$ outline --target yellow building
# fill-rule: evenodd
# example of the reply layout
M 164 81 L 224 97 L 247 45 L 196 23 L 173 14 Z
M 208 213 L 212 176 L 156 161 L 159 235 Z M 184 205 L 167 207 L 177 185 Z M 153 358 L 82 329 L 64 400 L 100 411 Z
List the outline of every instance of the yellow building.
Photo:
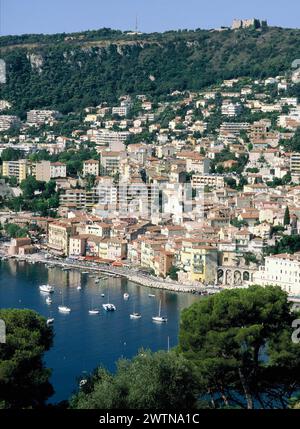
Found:
M 73 230 L 71 222 L 58 221 L 49 224 L 48 235 L 48 249 L 53 253 L 57 254 L 61 256 L 67 256 L 69 253 L 69 241 L 70 237 L 73 232 Z
M 16 161 L 3 161 L 2 170 L 2 175 L 5 177 L 16 177 L 19 183 L 27 178 L 27 161 L 25 160 L 18 160 Z
M 183 241 L 181 249 L 177 256 L 177 261 L 176 265 L 180 268 L 185 275 L 186 280 L 193 282 L 195 281 L 203 283 L 207 283 L 214 284 L 216 279 L 218 262 L 217 253 L 217 248 L 205 245 L 201 242 L 195 239 L 187 239 Z

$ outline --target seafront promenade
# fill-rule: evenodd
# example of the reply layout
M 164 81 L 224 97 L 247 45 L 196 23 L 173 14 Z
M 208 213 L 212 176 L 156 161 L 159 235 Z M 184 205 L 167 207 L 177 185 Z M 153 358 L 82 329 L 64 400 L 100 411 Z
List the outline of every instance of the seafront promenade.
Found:
M 181 293 L 197 293 L 218 292 L 217 288 L 210 287 L 194 284 L 184 284 L 174 281 L 164 279 L 160 279 L 154 276 L 143 273 L 138 268 L 114 267 L 88 261 L 84 261 L 55 258 L 50 257 L 45 254 L 41 253 L 19 257 L 21 256 L 8 257 L 4 254 L 0 254 L 0 258 L 4 259 L 13 258 L 14 260 L 25 261 L 29 263 L 43 263 L 50 267 L 53 266 L 60 267 L 63 269 L 69 268 L 70 269 L 76 269 L 100 273 L 104 274 L 111 277 L 123 277 L 132 282 L 146 287 Z

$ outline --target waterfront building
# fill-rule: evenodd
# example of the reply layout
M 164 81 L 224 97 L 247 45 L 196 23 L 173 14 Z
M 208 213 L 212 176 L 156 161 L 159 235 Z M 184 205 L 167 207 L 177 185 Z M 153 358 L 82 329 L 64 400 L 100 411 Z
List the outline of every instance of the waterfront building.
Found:
M 271 285 L 276 286 L 280 286 L 283 290 L 292 295 L 296 295 L 300 296 L 300 253 L 296 253 L 294 254 L 283 254 L 268 256 L 265 259 L 265 264 L 259 267 L 259 270 L 254 275 L 254 283 L 259 285 L 266 286 Z

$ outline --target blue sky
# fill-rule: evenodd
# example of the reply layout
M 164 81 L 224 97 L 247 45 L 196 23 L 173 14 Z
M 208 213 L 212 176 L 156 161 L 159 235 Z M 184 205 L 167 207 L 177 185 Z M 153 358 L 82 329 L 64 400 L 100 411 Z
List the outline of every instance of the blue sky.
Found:
M 1 23 L 0 31 L 2 35 L 12 34 L 69 32 L 106 27 L 124 30 L 133 29 L 135 25 L 135 16 L 139 16 L 139 29 L 144 32 L 164 31 L 170 29 L 177 29 L 214 28 L 223 25 L 229 25 L 234 17 L 247 18 L 255 17 L 268 20 L 271 25 L 295 28 L 300 26 L 300 0 L 250 0 L 246 1 L 236 0 L 0 0 L 2 4 Z

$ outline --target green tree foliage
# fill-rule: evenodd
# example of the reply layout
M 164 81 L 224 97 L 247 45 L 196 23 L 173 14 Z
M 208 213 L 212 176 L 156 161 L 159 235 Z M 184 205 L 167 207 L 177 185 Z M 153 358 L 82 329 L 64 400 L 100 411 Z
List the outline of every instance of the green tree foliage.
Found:
M 17 149 L 7 148 L 3 150 L 1 156 L 2 161 L 15 161 L 23 158 L 24 156 L 21 151 Z
M 119 96 L 125 93 L 153 95 L 157 99 L 176 90 L 184 91 L 189 90 L 196 91 L 222 80 L 241 76 L 259 78 L 277 75 L 290 68 L 292 61 L 299 56 L 300 30 L 270 28 L 259 31 L 252 30 L 213 32 L 205 30 L 169 32 L 161 34 L 144 34 L 134 37 L 115 31 L 103 29 L 93 33 L 87 32 L 79 34 L 46 36 L 40 35 L 4 37 L 0 38 L 1 56 L 7 63 L 8 76 L 7 83 L 1 90 L 3 98 L 12 102 L 14 112 L 22 115 L 31 108 L 53 108 L 65 113 L 78 110 L 88 106 L 96 106 L 102 101 L 116 102 Z M 31 54 L 40 55 L 42 63 L 40 68 L 30 61 Z M 209 122 L 209 130 L 214 127 Z
M 268 254 L 280 254 L 285 253 L 292 254 L 300 251 L 300 235 L 294 235 L 288 236 L 286 235 L 281 238 L 281 240 L 276 243 L 275 246 L 271 246 L 266 248 L 265 253 Z
M 172 266 L 169 271 L 167 275 L 168 276 L 173 280 L 177 281 L 178 279 L 178 274 L 179 268 L 178 268 L 174 266 Z
M 188 309 L 183 310 L 179 338 L 180 342 L 179 350 L 188 359 L 197 366 L 200 393 L 211 398 L 212 406 L 236 406 L 244 408 L 287 408 L 290 396 L 300 388 L 300 344 L 294 344 L 291 338 L 293 329 L 291 324 L 296 317 L 291 311 L 291 305 L 287 300 L 287 294 L 278 287 L 265 287 L 253 286 L 248 289 L 225 291 L 197 302 Z
M 126 360 L 119 360 L 117 366 L 117 371 L 114 376 L 102 368 L 97 369 L 88 382 L 71 400 L 71 408 L 84 409 L 169 409 L 173 410 L 180 409 L 189 409 L 194 407 L 196 403 L 196 383 L 192 367 L 183 356 L 179 356 L 173 351 L 169 353 L 165 352 L 151 353 L 153 352 L 141 350 L 138 355 L 130 361 Z
M 286 226 L 290 225 L 291 220 L 290 218 L 290 214 L 289 207 L 287 206 L 285 211 L 284 218 L 284 226 Z
M 283 146 L 285 146 L 286 149 L 293 152 L 300 152 L 300 128 L 298 128 L 295 134 L 291 140 L 285 140 L 282 142 Z
M 43 357 L 45 352 L 49 350 L 52 345 L 53 335 L 51 328 L 47 327 L 45 319 L 41 317 L 34 312 L 29 310 L 20 310 L 0 309 L 0 319 L 4 320 L 6 324 L 6 344 L 1 344 L 0 351 L 0 402 L 3 408 L 32 408 L 44 405 L 46 401 L 53 393 L 53 389 L 49 381 L 51 371 L 44 367 Z
M 28 234 L 28 230 L 27 228 L 23 228 L 18 225 L 12 223 L 8 223 L 7 225 L 6 223 L 4 228 L 7 235 L 12 238 L 22 238 L 27 236 Z
M 55 211 L 59 206 L 59 192 L 56 191 L 56 185 L 55 181 L 43 182 L 38 181 L 32 176 L 28 176 L 25 180 L 21 182 L 20 187 L 22 191 L 22 196 L 11 198 L 6 200 L 5 203 L 7 207 L 14 211 L 27 210 L 38 213 L 43 216 L 55 216 Z

